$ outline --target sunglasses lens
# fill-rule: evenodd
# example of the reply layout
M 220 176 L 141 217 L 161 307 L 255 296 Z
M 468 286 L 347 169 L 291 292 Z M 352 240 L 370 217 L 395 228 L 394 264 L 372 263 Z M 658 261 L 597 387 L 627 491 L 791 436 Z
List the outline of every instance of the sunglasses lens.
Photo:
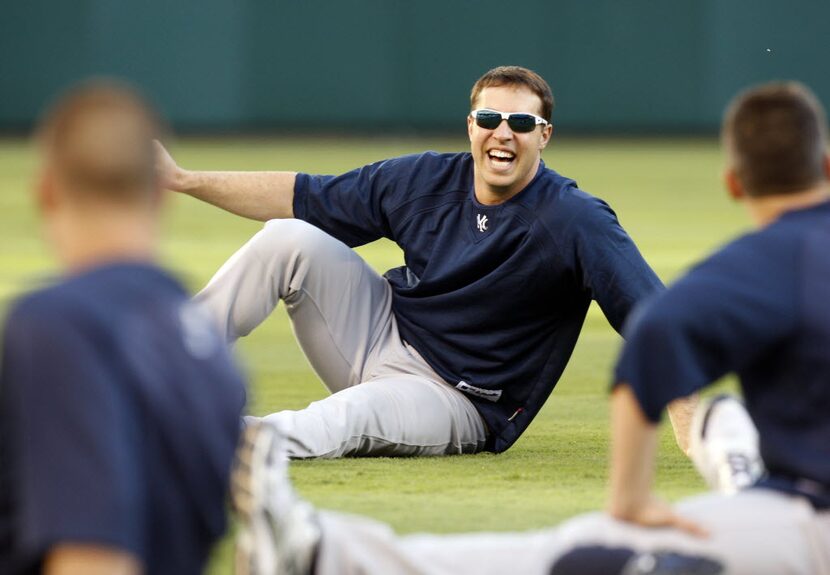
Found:
M 536 125 L 536 120 L 532 115 L 526 114 L 511 114 L 508 119 L 508 125 L 514 132 L 523 133 L 529 132 L 535 129 Z
M 476 124 L 480 127 L 486 129 L 496 129 L 502 121 L 502 117 L 499 113 L 486 111 L 478 111 L 475 116 Z

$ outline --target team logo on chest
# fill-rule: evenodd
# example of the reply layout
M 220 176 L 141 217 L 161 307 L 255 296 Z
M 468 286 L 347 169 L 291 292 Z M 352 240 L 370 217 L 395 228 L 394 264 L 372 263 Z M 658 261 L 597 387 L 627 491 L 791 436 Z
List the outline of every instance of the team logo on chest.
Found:
M 488 216 L 481 214 L 477 214 L 476 218 L 477 222 L 477 227 L 479 232 L 483 232 L 487 231 L 488 227 Z

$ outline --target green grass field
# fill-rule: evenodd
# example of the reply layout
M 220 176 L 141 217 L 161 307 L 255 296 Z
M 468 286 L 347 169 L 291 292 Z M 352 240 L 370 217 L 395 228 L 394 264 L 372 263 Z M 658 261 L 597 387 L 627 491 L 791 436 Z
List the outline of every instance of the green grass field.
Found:
M 604 503 L 608 444 L 606 395 L 610 370 L 621 340 L 593 305 L 571 363 L 550 400 L 529 430 L 509 452 L 496 456 L 489 454 L 447 458 L 349 460 L 298 462 L 291 471 L 301 493 L 320 507 L 365 514 L 386 521 L 399 531 L 521 530 L 551 525 L 579 512 L 601 507 Z M 554 140 L 544 155 L 547 165 L 577 180 L 582 188 L 607 200 L 661 278 L 668 282 L 718 244 L 749 227 L 742 211 L 725 197 L 720 182 L 721 159 L 715 140 Z M 288 169 L 335 174 L 386 157 L 430 149 L 442 151 L 465 150 L 464 139 L 294 139 L 248 139 L 186 140 L 171 144 L 172 153 L 184 167 L 207 169 Z M 0 139 L 0 313 L 18 292 L 40 282 L 56 266 L 43 244 L 29 190 L 36 160 L 28 141 Z M 243 220 L 185 197 L 171 197 L 164 227 L 163 260 L 193 290 L 199 289 L 232 252 L 257 230 L 260 224 Z M 283 408 L 298 408 L 326 394 L 295 345 L 285 314 L 280 308 L 273 317 L 239 345 L 238 354 L 252 381 L 250 411 L 260 415 Z M 657 481 L 658 491 L 671 500 L 702 490 L 704 485 L 674 445 L 668 426 L 664 426 Z M 380 272 L 403 262 L 396 245 L 380 241 L 358 250 Z M 212 573 L 228 573 L 230 557 L 227 539 L 213 562 Z

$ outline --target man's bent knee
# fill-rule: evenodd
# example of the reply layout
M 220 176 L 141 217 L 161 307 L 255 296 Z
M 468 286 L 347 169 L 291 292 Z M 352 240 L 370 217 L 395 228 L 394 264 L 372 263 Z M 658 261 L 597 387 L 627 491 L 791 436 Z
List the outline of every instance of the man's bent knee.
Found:
M 267 221 L 263 228 L 255 237 L 259 253 L 264 257 L 274 256 L 276 254 L 300 254 L 312 257 L 324 250 L 330 250 L 333 243 L 341 244 L 341 242 L 318 228 L 304 221 L 296 219 L 275 219 Z

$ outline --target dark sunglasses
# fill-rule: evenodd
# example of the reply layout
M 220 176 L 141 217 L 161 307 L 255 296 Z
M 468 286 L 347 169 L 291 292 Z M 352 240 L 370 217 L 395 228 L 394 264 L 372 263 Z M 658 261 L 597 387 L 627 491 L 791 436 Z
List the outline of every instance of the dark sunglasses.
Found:
M 478 126 L 485 129 L 494 130 L 505 120 L 512 131 L 518 133 L 527 133 L 533 131 L 537 125 L 549 125 L 548 121 L 536 115 L 529 113 L 506 113 L 488 109 L 474 110 L 470 113 Z

